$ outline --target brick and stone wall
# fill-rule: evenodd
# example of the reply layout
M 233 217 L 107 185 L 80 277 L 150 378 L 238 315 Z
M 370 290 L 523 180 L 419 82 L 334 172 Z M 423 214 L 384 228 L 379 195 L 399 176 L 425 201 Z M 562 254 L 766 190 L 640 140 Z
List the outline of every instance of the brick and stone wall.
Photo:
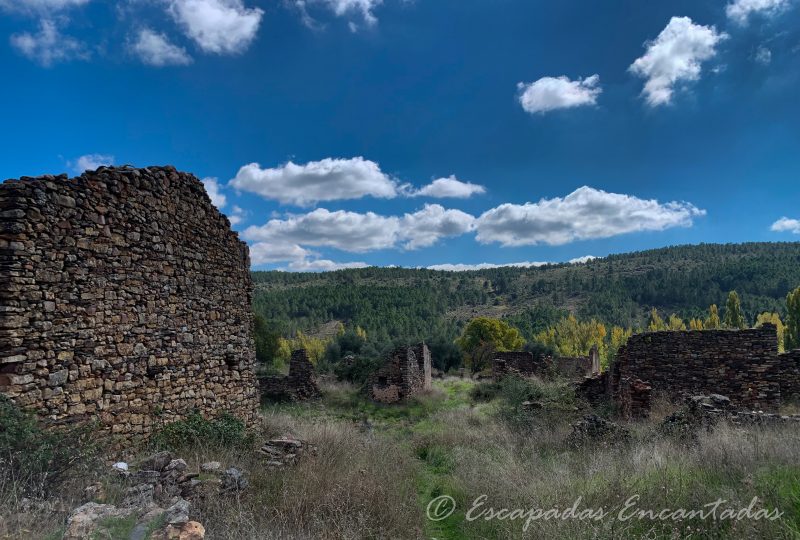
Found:
M 52 423 L 98 420 L 104 429 L 127 438 L 151 432 L 155 424 L 177 420 L 195 409 L 210 417 L 225 410 L 248 421 L 254 417 L 258 400 L 255 378 L 251 304 L 252 290 L 247 246 L 232 232 L 227 218 L 212 205 L 199 179 L 170 167 L 102 168 L 69 180 L 66 175 L 10 180 L 0 184 L 0 355 L 0 391 Z
M 309 359 L 305 349 L 299 349 L 292 352 L 291 356 L 288 376 L 268 376 L 259 378 L 262 395 L 272 400 L 283 400 L 298 401 L 315 398 L 321 395 L 315 376 L 314 366 Z
M 384 364 L 369 377 L 367 384 L 370 398 L 377 402 L 388 403 L 393 403 L 405 400 L 423 391 L 431 389 L 431 356 L 427 345 L 422 343 L 411 347 L 401 347 L 394 350 Z

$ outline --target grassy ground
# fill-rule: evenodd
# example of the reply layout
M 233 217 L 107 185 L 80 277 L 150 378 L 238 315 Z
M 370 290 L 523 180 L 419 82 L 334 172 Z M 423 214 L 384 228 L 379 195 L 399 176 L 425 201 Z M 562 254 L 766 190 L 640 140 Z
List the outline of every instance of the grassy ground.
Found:
M 655 423 L 630 424 L 631 440 L 609 440 L 578 446 L 567 443 L 572 423 L 588 412 L 559 384 L 483 386 L 478 393 L 472 381 L 451 378 L 437 381 L 433 391 L 404 405 L 387 406 L 370 403 L 348 384 L 325 383 L 323 399 L 315 403 L 267 405 L 254 441 L 287 433 L 317 444 L 319 455 L 284 470 L 266 469 L 253 448 L 186 447 L 178 453 L 194 468 L 211 459 L 243 469 L 251 486 L 239 496 L 210 496 L 194 505 L 192 517 L 205 524 L 209 539 L 334 538 L 412 539 L 511 538 L 800 538 L 800 428 L 794 426 L 737 428 L 723 425 L 688 442 L 661 436 Z M 71 499 L 47 513 L 47 521 L 35 512 L 22 513 L 7 495 L 0 516 L 0 538 L 55 538 Z M 674 521 L 635 515 L 635 510 L 713 510 L 706 505 L 717 502 L 717 514 Z M 779 520 L 726 519 L 725 509 L 748 509 L 778 509 L 784 513 Z M 585 515 L 574 518 L 531 516 L 530 510 L 568 509 L 573 506 Z M 426 518 L 428 508 L 447 510 L 452 498 L 456 510 L 437 522 Z M 520 509 L 519 515 L 487 517 L 489 509 Z M 522 400 L 534 400 L 542 406 L 526 414 L 519 406 Z

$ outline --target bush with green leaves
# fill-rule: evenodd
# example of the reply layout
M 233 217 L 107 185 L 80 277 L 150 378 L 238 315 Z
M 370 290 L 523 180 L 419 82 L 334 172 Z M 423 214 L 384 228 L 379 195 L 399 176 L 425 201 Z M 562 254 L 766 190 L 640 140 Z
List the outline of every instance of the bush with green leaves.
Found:
M 0 490 L 12 490 L 16 493 L 38 498 L 45 497 L 72 475 L 91 466 L 99 454 L 99 448 L 93 424 L 76 427 L 43 427 L 33 415 L 21 409 L 7 397 L 0 395 Z
M 227 412 L 214 419 L 207 419 L 195 412 L 184 419 L 166 425 L 155 433 L 150 440 L 155 447 L 177 450 L 196 445 L 227 448 L 250 446 L 253 442 L 253 434 L 248 431 L 244 423 Z

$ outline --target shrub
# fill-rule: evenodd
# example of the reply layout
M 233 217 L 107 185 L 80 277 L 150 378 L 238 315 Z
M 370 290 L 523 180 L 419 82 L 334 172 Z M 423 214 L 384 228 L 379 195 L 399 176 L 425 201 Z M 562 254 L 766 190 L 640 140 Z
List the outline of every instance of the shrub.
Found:
M 253 434 L 248 432 L 243 422 L 228 413 L 224 413 L 215 419 L 205 419 L 198 413 L 194 413 L 184 419 L 168 424 L 153 435 L 150 442 L 156 446 L 176 450 L 200 444 L 207 446 L 227 448 L 249 446 L 253 441 Z
M 359 356 L 356 356 L 351 363 L 347 363 L 341 362 L 335 366 L 334 371 L 339 380 L 350 382 L 360 387 L 364 385 L 371 374 L 382 365 L 381 359 L 372 359 Z
M 0 395 L 0 490 L 12 489 L 21 494 L 37 498 L 45 497 L 64 482 L 70 474 L 78 469 L 91 463 L 98 454 L 98 445 L 93 425 L 67 428 L 43 428 L 34 416 L 20 409 L 7 397 Z

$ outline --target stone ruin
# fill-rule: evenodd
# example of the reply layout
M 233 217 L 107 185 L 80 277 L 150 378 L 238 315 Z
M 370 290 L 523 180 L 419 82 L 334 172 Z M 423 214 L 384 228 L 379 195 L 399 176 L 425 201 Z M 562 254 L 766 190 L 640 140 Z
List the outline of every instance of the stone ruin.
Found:
M 374 401 L 384 403 L 394 403 L 404 401 L 421 392 L 431 389 L 431 355 L 426 343 L 421 343 L 414 346 L 401 347 L 394 350 L 384 364 L 369 377 L 367 384 L 370 397 Z
M 492 361 L 492 378 L 497 381 L 510 374 L 524 377 L 537 376 L 541 377 L 556 376 L 571 380 L 580 380 L 600 373 L 600 359 L 597 347 L 593 346 L 587 357 L 559 357 L 555 358 L 548 356 L 538 359 L 530 352 L 496 352 Z
M 21 406 L 34 411 L 51 424 L 97 421 L 101 429 L 127 439 L 149 433 L 159 424 L 175 421 L 194 411 L 210 417 L 226 411 L 246 421 L 253 421 L 258 404 L 253 337 L 252 292 L 248 248 L 230 228 L 229 220 L 213 206 L 199 179 L 170 167 L 103 167 L 69 180 L 66 175 L 8 180 L 0 185 L 0 363 L 0 391 Z
M 760 328 L 741 330 L 666 331 L 634 335 L 619 351 L 611 369 L 598 376 L 587 379 L 579 386 L 578 393 L 593 403 L 609 399 L 617 404 L 625 418 L 640 418 L 648 416 L 652 392 L 659 392 L 674 398 L 697 394 L 720 394 L 728 397 L 734 406 L 771 411 L 777 410 L 781 403 L 797 397 L 800 392 L 800 350 L 778 355 L 776 327 L 766 324 Z
M 316 381 L 314 366 L 309 359 L 306 349 L 299 349 L 292 352 L 291 356 L 288 376 L 271 376 L 259 377 L 262 396 L 275 400 L 300 401 L 319 397 L 321 394 Z

